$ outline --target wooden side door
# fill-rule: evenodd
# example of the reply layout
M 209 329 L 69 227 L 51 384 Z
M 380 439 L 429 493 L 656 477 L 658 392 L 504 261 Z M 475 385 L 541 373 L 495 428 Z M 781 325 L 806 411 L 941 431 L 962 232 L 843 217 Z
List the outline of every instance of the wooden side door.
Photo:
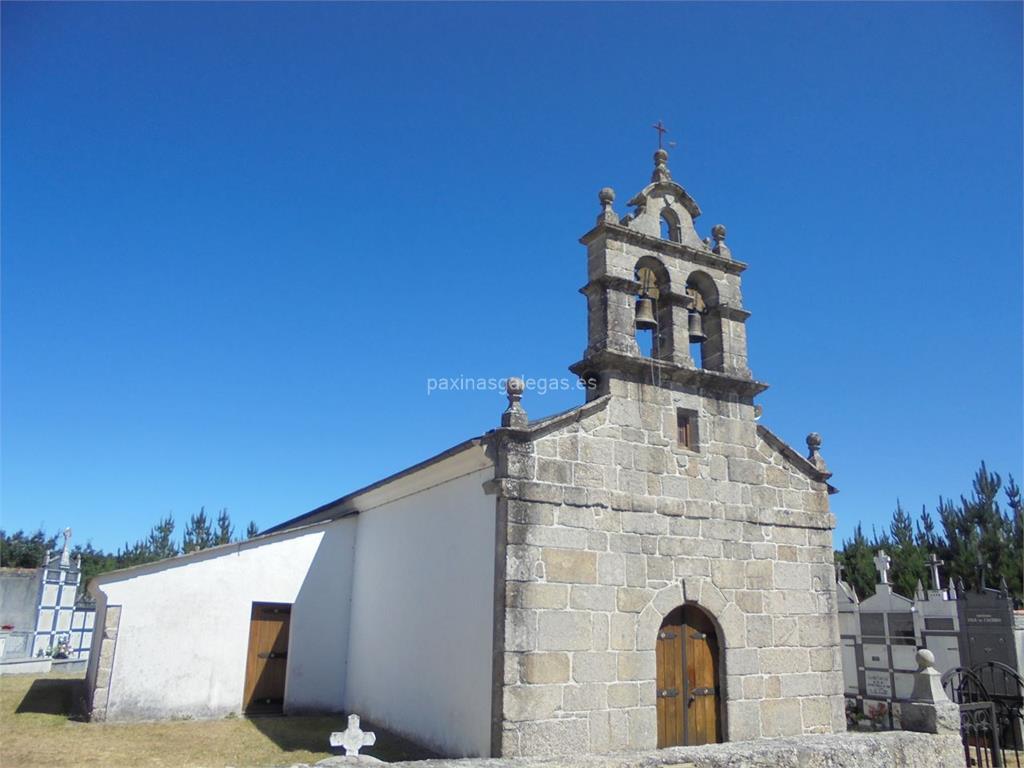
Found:
M 719 714 L 718 661 L 718 645 L 714 626 L 704 613 L 695 608 L 684 608 L 685 631 L 684 656 L 686 671 L 686 745 L 696 745 L 721 742 L 721 726 Z
M 685 669 L 683 657 L 684 631 L 680 618 L 674 618 L 670 615 L 659 630 L 656 646 L 657 677 L 656 681 L 658 744 L 659 748 L 685 744 L 684 735 L 684 691 Z
M 287 604 L 269 603 L 252 603 L 246 673 L 243 700 L 243 709 L 248 714 L 281 712 L 283 708 L 286 675 L 291 606 Z
M 697 745 L 721 741 L 720 701 L 718 679 L 719 650 L 714 626 L 704 612 L 694 606 L 684 606 L 673 611 L 665 620 L 659 632 L 656 647 L 657 673 L 657 690 L 658 746 Z

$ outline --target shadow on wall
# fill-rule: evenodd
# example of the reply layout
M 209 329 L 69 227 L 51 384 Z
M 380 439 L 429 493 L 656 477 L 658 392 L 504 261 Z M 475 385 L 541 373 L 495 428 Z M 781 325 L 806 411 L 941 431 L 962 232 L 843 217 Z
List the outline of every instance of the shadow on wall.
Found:
M 15 714 L 32 713 L 54 715 L 66 715 L 70 720 L 85 721 L 85 709 L 86 691 L 84 678 L 71 678 L 69 679 L 39 679 L 34 681 L 15 710 Z
M 286 683 L 286 715 L 252 715 L 249 719 L 253 726 L 282 750 L 324 751 L 328 748 L 330 734 L 347 728 L 347 713 L 342 713 L 348 649 L 356 519 L 327 527 L 292 606 L 287 652 L 289 660 Z M 377 732 L 376 744 L 360 751 L 385 761 L 416 760 L 438 757 L 436 753 L 404 738 L 383 730 L 364 720 L 361 727 Z

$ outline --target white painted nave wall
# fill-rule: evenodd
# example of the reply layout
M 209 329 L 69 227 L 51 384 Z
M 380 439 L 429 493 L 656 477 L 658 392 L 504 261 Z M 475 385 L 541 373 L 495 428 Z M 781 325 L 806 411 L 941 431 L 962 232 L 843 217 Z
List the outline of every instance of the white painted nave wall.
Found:
M 354 572 L 348 676 L 345 708 L 448 755 L 483 756 L 490 755 L 495 541 L 495 500 L 483 493 L 482 484 L 493 477 L 490 466 L 360 514 Z
M 341 710 L 344 690 L 356 516 L 265 539 L 96 578 L 92 592 L 103 591 L 102 606 L 122 606 L 106 713 L 108 720 L 174 717 L 216 717 L 241 712 L 252 602 L 293 603 L 284 710 Z

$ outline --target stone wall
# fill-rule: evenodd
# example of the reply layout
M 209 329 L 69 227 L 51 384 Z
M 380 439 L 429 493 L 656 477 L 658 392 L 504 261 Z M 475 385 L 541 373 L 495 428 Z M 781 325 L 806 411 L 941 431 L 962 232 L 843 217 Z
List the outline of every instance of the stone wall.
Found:
M 958 736 L 942 736 L 900 732 L 873 734 L 843 734 L 807 736 L 775 740 L 665 749 L 651 752 L 596 756 L 578 756 L 553 760 L 537 759 L 434 760 L 391 764 L 396 768 L 537 768 L 728 768 L 892 768 L 964 768 L 963 749 Z M 317 763 L 318 768 L 356 764 L 353 758 L 335 757 Z
M 655 641 L 663 616 L 685 602 L 698 604 L 715 618 L 723 654 L 720 687 L 724 702 L 724 732 L 728 741 L 843 731 L 845 720 L 833 574 L 832 527 L 827 486 L 813 466 L 755 423 L 751 401 L 618 381 L 609 395 L 566 415 L 499 436 L 498 492 L 507 525 L 501 755 L 581 754 L 656 747 Z M 676 414 L 679 407 L 698 413 L 699 452 L 678 447 Z

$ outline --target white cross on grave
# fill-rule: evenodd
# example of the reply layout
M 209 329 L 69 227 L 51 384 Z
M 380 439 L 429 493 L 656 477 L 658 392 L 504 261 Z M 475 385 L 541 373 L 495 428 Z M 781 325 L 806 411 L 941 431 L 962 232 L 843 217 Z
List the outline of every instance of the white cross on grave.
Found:
M 945 562 L 937 558 L 936 554 L 932 551 L 928 564 L 930 566 L 932 578 L 932 587 L 934 591 L 940 591 L 941 589 L 940 583 L 939 566 L 943 565 Z
M 879 584 L 889 584 L 888 571 L 891 560 L 884 550 L 879 550 L 878 554 L 873 561 L 879 574 Z
M 331 747 L 344 747 L 346 756 L 358 756 L 360 748 L 374 745 L 376 740 L 375 732 L 363 732 L 360 727 L 360 716 L 351 713 L 348 718 L 348 727 L 344 732 L 332 732 L 329 739 Z

